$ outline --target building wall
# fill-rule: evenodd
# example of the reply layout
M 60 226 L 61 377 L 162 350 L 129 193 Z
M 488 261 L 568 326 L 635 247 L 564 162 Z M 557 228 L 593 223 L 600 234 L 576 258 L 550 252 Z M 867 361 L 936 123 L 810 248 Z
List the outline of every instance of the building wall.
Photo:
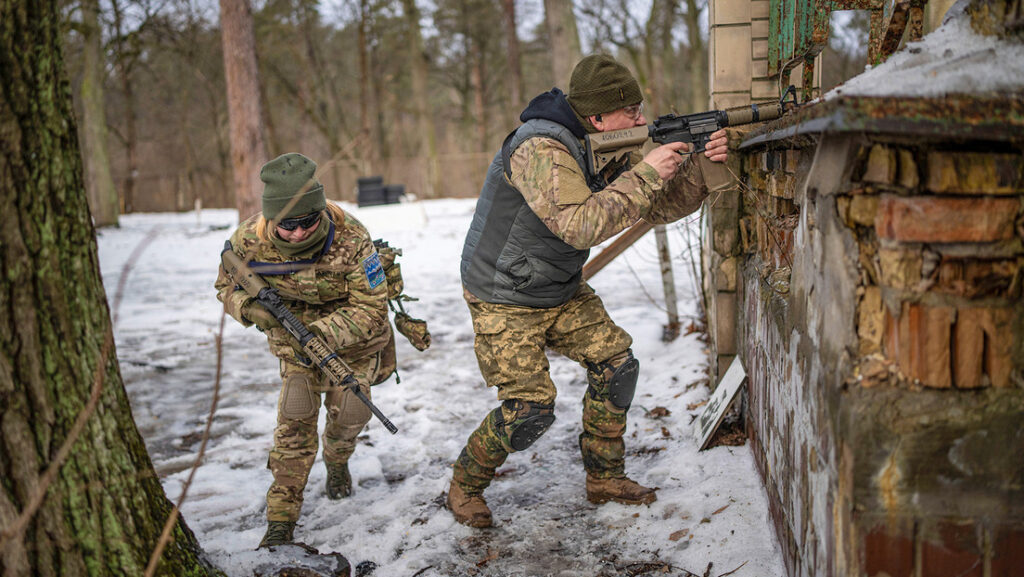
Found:
M 748 375 L 745 414 L 749 438 L 768 493 L 773 520 L 790 576 L 1024 576 L 1024 129 L 1024 105 L 1018 101 L 972 99 L 908 102 L 848 98 L 809 107 L 774 129 L 777 137 L 753 141 L 750 136 L 772 130 L 729 130 L 734 153 L 712 180 L 703 258 L 711 347 L 719 375 L 735 355 L 741 359 Z M 874 127 L 801 134 L 795 129 L 821 110 L 893 118 Z M 1007 128 L 981 134 L 975 125 L 994 107 L 1006 111 Z M 914 133 L 923 121 L 936 130 Z M 718 91 L 721 99 L 743 92 Z

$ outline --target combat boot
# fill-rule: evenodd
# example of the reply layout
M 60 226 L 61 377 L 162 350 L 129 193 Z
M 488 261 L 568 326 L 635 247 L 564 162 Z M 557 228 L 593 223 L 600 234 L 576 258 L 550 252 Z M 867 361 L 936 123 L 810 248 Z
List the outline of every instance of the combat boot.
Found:
M 626 477 L 605 479 L 597 478 L 588 474 L 586 480 L 586 491 L 588 501 L 595 504 L 601 504 L 611 501 L 628 505 L 650 504 L 656 500 L 656 489 L 645 487 Z
M 293 532 L 297 522 L 289 521 L 269 521 L 266 533 L 260 543 L 257 549 L 261 548 L 289 543 L 293 542 Z
M 327 464 L 326 492 L 329 499 L 333 500 L 337 500 L 348 497 L 352 494 L 352 482 L 347 463 L 340 464 Z
M 456 521 L 464 525 L 477 528 L 484 528 L 492 526 L 492 514 L 481 494 L 471 495 L 465 493 L 458 483 L 452 482 L 449 487 L 447 502 L 447 507 L 453 514 Z

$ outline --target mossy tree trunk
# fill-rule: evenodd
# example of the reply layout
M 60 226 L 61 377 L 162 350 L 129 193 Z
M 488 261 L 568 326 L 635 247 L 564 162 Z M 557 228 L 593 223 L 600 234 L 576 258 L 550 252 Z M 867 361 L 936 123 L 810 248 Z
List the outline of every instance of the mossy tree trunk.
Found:
M 0 356 L 0 573 L 4 575 L 142 575 L 171 509 L 133 420 L 112 344 L 105 345 L 112 326 L 98 265 L 95 235 L 87 204 L 69 87 L 62 64 L 60 18 L 56 0 L 0 0 L 0 207 Z M 199 546 L 188 527 L 179 520 L 157 571 L 165 575 L 207 575 L 215 572 L 201 559 Z M 23 527 L 16 522 L 29 505 L 87 403 L 98 374 L 103 376 L 98 402 L 37 510 Z

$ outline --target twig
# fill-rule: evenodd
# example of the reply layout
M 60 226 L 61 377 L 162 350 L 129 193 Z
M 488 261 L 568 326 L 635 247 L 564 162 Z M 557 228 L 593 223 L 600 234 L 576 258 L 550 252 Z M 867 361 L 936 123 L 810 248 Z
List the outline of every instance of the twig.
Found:
M 202 442 L 194 463 L 183 487 L 177 503 L 172 510 L 164 526 L 159 540 L 150 557 L 145 573 L 145 577 L 153 577 L 159 559 L 171 536 L 172 531 L 175 525 L 195 474 L 203 459 L 208 442 L 212 425 L 219 399 L 219 393 L 221 381 L 223 353 L 222 346 L 226 312 L 222 310 L 218 335 L 215 340 L 216 346 L 216 372 L 212 402 L 203 434 Z
M 146 236 L 136 246 L 122 267 L 122 269 L 115 292 L 111 309 L 112 325 L 116 325 L 119 317 L 119 309 L 128 277 L 133 268 L 145 249 L 152 243 L 159 231 L 160 226 L 155 226 L 148 231 Z
M 719 577 L 725 577 L 734 573 L 747 564 L 748 561 L 744 561 L 741 565 L 734 569 L 728 572 L 719 575 Z

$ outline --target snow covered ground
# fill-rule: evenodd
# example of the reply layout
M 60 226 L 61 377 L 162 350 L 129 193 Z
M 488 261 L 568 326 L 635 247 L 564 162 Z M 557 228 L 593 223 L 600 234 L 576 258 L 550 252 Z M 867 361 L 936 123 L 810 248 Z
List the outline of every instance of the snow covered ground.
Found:
M 312 473 L 296 538 L 324 552 L 338 551 L 355 565 L 368 560 L 378 566 L 373 576 L 593 576 L 706 574 L 751 577 L 783 575 L 782 559 L 768 517 L 766 498 L 748 446 L 715 448 L 699 453 L 692 423 L 708 395 L 705 372 L 707 360 L 700 334 L 687 334 L 668 344 L 660 341 L 665 314 L 653 233 L 649 234 L 591 280 L 614 319 L 634 336 L 633 350 L 641 362 L 641 379 L 627 431 L 627 472 L 640 483 L 659 487 L 657 502 L 647 507 L 588 504 L 577 443 L 585 372 L 569 360 L 552 354 L 551 374 L 559 388 L 554 426 L 531 449 L 511 455 L 486 495 L 497 526 L 483 531 L 458 525 L 443 506 L 452 463 L 469 434 L 496 403 L 495 392 L 482 385 L 472 350 L 473 335 L 459 280 L 459 256 L 475 201 L 441 200 L 422 203 L 425 227 L 405 212 L 365 214 L 371 233 L 405 250 L 401 261 L 408 294 L 422 299 L 408 306 L 413 315 L 428 320 L 434 345 L 422 354 L 398 338 L 400 384 L 392 380 L 374 388 L 373 400 L 401 430 L 394 436 L 372 419 L 351 462 L 357 492 L 346 501 L 329 501 L 322 491 L 326 472 L 318 457 Z M 99 232 L 100 264 L 116 321 L 117 350 L 135 417 L 169 498 L 177 501 L 194 462 L 213 399 L 217 361 L 216 340 L 222 316 L 213 288 L 221 248 L 237 220 L 233 210 L 178 214 L 138 214 L 121 216 L 121 227 Z M 274 552 L 254 550 L 265 529 L 265 493 L 272 479 L 265 463 L 272 441 L 279 382 L 277 365 L 260 333 L 227 319 L 224 328 L 223 371 L 210 444 L 183 506 L 183 515 L 214 563 L 232 576 L 250 576 L 279 561 Z M 683 330 L 697 314 L 699 300 L 686 247 L 694 237 L 692 220 L 669 228 Z

